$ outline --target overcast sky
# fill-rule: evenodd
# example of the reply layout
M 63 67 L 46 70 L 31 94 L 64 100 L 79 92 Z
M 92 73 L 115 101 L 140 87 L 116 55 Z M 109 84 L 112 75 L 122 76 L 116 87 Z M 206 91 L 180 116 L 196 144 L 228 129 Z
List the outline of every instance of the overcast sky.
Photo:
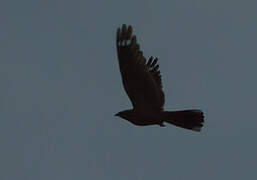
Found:
M 0 4 L 0 83 L 0 180 L 7 180 L 154 180 L 195 180 L 229 180 L 256 179 L 257 154 L 256 133 L 257 129 L 256 108 L 257 96 L 256 73 L 257 61 L 257 1 L 245 0 L 187 0 L 158 1 L 150 0 L 140 1 L 132 0 L 128 1 L 114 0 L 105 1 L 73 0 L 38 0 L 8 1 L 3 0 Z M 169 125 L 164 128 L 157 126 L 137 127 L 124 120 L 114 116 L 117 112 L 131 108 L 131 104 L 122 86 L 115 46 L 115 30 L 124 23 L 132 25 L 145 56 L 157 56 L 159 60 L 166 100 L 165 110 L 173 110 L 199 108 L 205 112 L 206 122 L 202 132 L 196 133 Z

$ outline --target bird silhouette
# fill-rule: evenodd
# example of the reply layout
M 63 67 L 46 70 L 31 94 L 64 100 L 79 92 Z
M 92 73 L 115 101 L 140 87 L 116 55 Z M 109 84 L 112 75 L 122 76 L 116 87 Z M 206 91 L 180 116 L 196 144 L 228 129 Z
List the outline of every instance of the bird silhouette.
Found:
M 165 100 L 164 93 L 162 89 L 162 81 L 157 58 L 150 57 L 148 60 L 144 57 L 136 38 L 132 31 L 132 27 L 123 24 L 122 27 L 117 29 L 116 39 L 116 43 L 119 65 L 122 78 L 122 82 L 125 90 L 133 105 L 133 109 L 121 111 L 115 115 L 118 116 L 138 126 L 156 125 L 165 126 L 164 121 L 179 127 L 195 131 L 200 131 L 203 126 L 204 118 L 202 110 L 195 109 L 176 111 L 164 111 L 163 107 Z

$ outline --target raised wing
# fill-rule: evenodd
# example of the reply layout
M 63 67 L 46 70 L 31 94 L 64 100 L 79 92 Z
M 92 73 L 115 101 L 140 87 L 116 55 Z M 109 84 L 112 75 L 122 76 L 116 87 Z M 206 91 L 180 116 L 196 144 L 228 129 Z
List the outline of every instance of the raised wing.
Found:
M 131 101 L 134 109 L 139 110 L 154 110 L 159 111 L 163 109 L 164 101 L 164 94 L 162 90 L 161 75 L 160 76 L 159 66 L 157 63 L 158 59 L 151 57 L 147 62 L 136 40 L 136 36 L 132 34 L 132 27 L 130 26 L 123 25 L 121 30 L 119 27 L 117 31 L 116 42 L 117 50 L 120 70 L 122 77 L 123 86 Z

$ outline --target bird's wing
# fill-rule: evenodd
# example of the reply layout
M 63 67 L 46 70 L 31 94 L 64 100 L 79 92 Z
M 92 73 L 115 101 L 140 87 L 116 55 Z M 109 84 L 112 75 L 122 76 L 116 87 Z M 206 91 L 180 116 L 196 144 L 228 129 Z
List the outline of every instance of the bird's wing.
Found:
M 132 27 L 130 26 L 123 25 L 121 29 L 119 27 L 117 30 L 116 42 L 119 64 L 120 70 L 122 77 L 123 86 L 131 101 L 134 109 L 139 110 L 162 110 L 164 103 L 164 94 L 162 90 L 162 86 L 161 77 L 159 69 L 159 65 L 157 65 L 158 58 L 153 59 L 151 56 L 147 62 L 136 40 L 136 36 L 132 34 Z

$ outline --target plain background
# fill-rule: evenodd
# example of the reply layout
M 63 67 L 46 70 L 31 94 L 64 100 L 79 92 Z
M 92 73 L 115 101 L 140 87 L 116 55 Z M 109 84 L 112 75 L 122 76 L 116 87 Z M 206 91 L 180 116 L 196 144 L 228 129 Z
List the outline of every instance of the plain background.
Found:
M 199 180 L 236 179 L 256 179 L 257 154 L 256 133 L 256 106 L 257 31 L 257 1 L 221 0 L 206 0 L 138 1 L 134 0 L 128 1 L 112 0 L 106 1 L 90 0 L 45 0 L 33 1 L 3 0 L 0 4 L 0 83 L 0 180 L 68 180 L 72 179 L 85 180 L 93 179 L 150 180 L 160 179 L 179 180 L 195 179 Z M 115 38 L 116 29 L 124 23 L 132 25 L 145 56 L 157 56 L 159 60 L 166 99 L 165 110 L 200 108 L 205 112 L 206 122 L 202 132 L 196 133 L 169 125 L 165 129 L 157 126 L 137 127 L 113 115 L 119 111 L 131 108 L 131 104 L 123 89 L 116 55 Z

